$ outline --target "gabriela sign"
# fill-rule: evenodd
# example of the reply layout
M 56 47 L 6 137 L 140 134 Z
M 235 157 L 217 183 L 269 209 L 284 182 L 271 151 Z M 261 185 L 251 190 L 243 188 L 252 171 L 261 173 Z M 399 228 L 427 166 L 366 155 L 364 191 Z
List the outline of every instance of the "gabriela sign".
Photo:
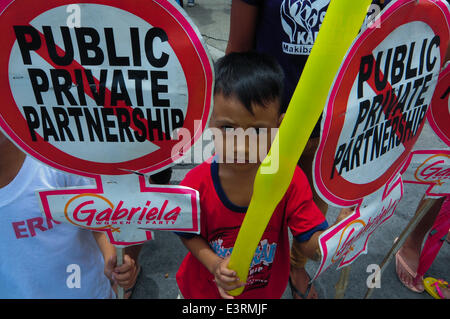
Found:
M 172 139 L 172 132 L 179 127 L 189 130 L 192 139 L 185 141 L 188 148 L 200 137 L 207 123 L 211 108 L 213 73 L 211 63 L 196 29 L 176 4 L 163 0 L 140 1 L 120 1 L 90 0 L 77 4 L 73 1 L 61 0 L 39 1 L 15 0 L 8 5 L 1 15 L 0 25 L 3 31 L 0 57 L 0 85 L 3 101 L 0 111 L 0 125 L 22 150 L 51 166 L 64 170 L 106 175 L 125 174 L 124 169 L 145 172 L 157 171 L 169 165 L 181 155 L 170 152 L 177 141 Z M 81 27 L 68 27 L 68 6 L 79 6 Z M 194 128 L 194 120 L 200 120 L 202 124 Z
M 38 193 L 46 217 L 71 223 L 77 226 L 107 232 L 112 244 L 127 246 L 148 240 L 151 229 L 199 232 L 198 192 L 184 187 L 149 185 L 143 174 L 155 173 L 173 165 L 182 154 L 172 151 L 173 147 L 181 142 L 172 138 L 174 130 L 182 128 L 190 133 L 191 138 L 183 140 L 182 150 L 188 150 L 201 136 L 210 116 L 212 98 L 213 68 L 198 31 L 184 12 L 175 2 L 160 0 L 121 1 L 89 0 L 80 2 L 64 0 L 35 1 L 29 0 L 16 0 L 10 2 L 0 14 L 0 26 L 3 31 L 0 54 L 0 89 L 3 99 L 0 111 L 0 127 L 23 151 L 54 168 L 96 179 L 95 188 L 46 190 Z M 74 25 L 71 17 L 74 7 L 79 14 L 79 25 Z
M 323 199 L 334 205 L 344 207 L 355 206 L 355 212 L 345 220 L 324 232 L 319 239 L 323 257 L 315 278 L 332 264 L 336 263 L 341 267 L 351 264 L 359 255 L 367 252 L 369 238 L 377 228 L 392 216 L 403 194 L 402 170 L 421 131 L 436 85 L 449 40 L 449 24 L 450 16 L 449 5 L 444 1 L 431 1 L 399 0 L 391 2 L 376 18 L 375 28 L 363 28 L 348 52 L 329 95 L 322 124 L 322 134 L 314 165 L 314 180 L 316 189 Z M 430 181 L 442 173 L 435 162 L 425 164 L 418 173 Z
M 401 167 L 411 151 L 422 129 L 427 111 L 433 95 L 449 39 L 449 9 L 446 1 L 430 1 L 400 0 L 391 2 L 377 19 L 379 27 L 364 29 L 354 43 L 342 65 L 330 94 L 325 111 L 321 143 L 317 152 L 314 167 L 314 179 L 316 188 L 328 202 L 340 206 L 353 206 L 365 196 L 383 187 Z

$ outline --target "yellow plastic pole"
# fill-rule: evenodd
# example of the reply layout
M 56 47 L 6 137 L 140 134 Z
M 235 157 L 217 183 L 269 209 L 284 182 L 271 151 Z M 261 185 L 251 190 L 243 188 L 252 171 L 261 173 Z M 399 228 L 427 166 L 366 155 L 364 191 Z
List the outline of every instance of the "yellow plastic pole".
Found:
M 269 152 L 258 171 L 255 178 L 252 198 L 244 220 L 236 240 L 229 264 L 229 268 L 235 270 L 242 281 L 246 281 L 251 263 L 257 246 L 274 210 L 284 195 L 291 181 L 297 163 L 311 133 L 325 105 L 329 91 L 339 68 L 348 49 L 360 30 L 370 4 L 372 0 L 332 0 L 329 6 L 317 38 L 292 98 L 287 111 Z M 278 158 L 278 169 L 270 174 L 263 174 L 261 169 L 265 169 Z M 244 288 L 242 287 L 229 292 L 235 296 L 241 294 Z

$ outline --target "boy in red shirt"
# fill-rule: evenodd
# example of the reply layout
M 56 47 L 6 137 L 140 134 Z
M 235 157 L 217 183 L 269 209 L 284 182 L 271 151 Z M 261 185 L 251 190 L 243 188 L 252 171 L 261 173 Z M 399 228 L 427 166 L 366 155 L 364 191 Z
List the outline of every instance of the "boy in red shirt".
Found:
M 262 141 L 268 141 L 265 150 L 269 149 L 272 138 L 270 130 L 279 126 L 284 116 L 280 110 L 280 105 L 283 88 L 283 72 L 275 60 L 268 56 L 255 53 L 232 53 L 218 60 L 216 67 L 216 79 L 214 95 L 214 108 L 209 126 L 215 130 L 214 139 L 216 155 L 190 171 L 180 184 L 198 190 L 200 194 L 201 220 L 201 235 L 178 234 L 189 252 L 182 262 L 176 277 L 181 293 L 185 299 L 200 298 L 234 298 L 226 292 L 245 285 L 244 292 L 236 298 L 281 298 L 289 280 L 289 239 L 287 229 L 289 227 L 295 239 L 301 243 L 302 251 L 309 257 L 317 259 L 318 245 L 318 237 L 328 226 L 325 217 L 312 201 L 312 193 L 305 174 L 297 166 L 288 190 L 274 212 L 255 252 L 246 283 L 241 282 L 234 271 L 227 267 L 230 255 L 252 196 L 254 178 L 264 156 L 255 162 L 251 160 L 249 142 L 239 143 L 231 149 L 227 148 L 227 139 L 235 139 L 236 131 L 245 130 L 246 134 L 257 134 L 258 152 L 264 146 Z

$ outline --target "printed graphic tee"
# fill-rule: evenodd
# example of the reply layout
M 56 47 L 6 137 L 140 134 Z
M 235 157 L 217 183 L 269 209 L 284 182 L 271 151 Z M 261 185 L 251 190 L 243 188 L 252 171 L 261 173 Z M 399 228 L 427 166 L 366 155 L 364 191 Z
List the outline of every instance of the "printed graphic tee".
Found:
M 288 282 L 290 262 L 290 246 L 288 232 L 289 227 L 295 239 L 301 242 L 309 239 L 315 231 L 327 229 L 328 225 L 323 215 L 312 200 L 312 193 L 304 173 L 297 167 L 292 181 L 284 197 L 278 205 L 272 216 L 255 252 L 244 291 L 238 298 L 266 298 L 277 299 L 281 297 L 285 290 Z M 206 239 L 213 251 L 219 256 L 223 258 L 231 254 L 236 239 L 248 207 L 235 206 L 227 197 L 221 186 L 218 173 L 218 164 L 213 160 L 208 160 L 190 171 L 180 185 L 198 189 L 200 196 L 201 218 L 201 236 Z M 198 298 L 220 298 L 219 293 L 212 274 L 189 252 L 183 261 L 176 276 L 179 287 L 183 297 L 187 299 Z M 178 234 L 188 238 L 192 234 Z
M 285 74 L 285 82 L 283 108 L 286 110 L 292 95 L 296 87 L 326 14 L 330 0 L 240 0 L 250 5 L 258 6 L 259 10 L 259 19 L 256 29 L 255 50 L 275 57 L 280 64 Z M 373 5 L 368 10 L 368 14 L 365 23 L 366 24 L 378 14 L 391 0 L 374 0 Z M 320 133 L 320 119 L 312 132 L 312 137 L 317 137 Z
M 19 173 L 11 183 L 0 189 L 0 249 L 2 256 L 0 260 L 0 298 L 53 298 L 110 298 L 114 296 L 108 279 L 104 274 L 104 264 L 103 257 L 91 231 L 83 229 L 64 223 L 59 223 L 45 218 L 40 210 L 36 190 L 59 188 L 73 186 L 86 185 L 89 181 L 79 176 L 64 173 L 43 165 L 32 158 L 27 157 Z
M 241 0 L 251 5 L 259 6 L 259 21 L 256 30 L 255 46 L 256 51 L 266 53 L 275 57 L 284 70 L 286 79 L 285 84 L 285 96 L 284 107 L 286 108 L 294 91 L 316 38 L 328 7 L 330 0 L 322 0 L 310 1 L 302 0 L 298 1 L 282 0 Z

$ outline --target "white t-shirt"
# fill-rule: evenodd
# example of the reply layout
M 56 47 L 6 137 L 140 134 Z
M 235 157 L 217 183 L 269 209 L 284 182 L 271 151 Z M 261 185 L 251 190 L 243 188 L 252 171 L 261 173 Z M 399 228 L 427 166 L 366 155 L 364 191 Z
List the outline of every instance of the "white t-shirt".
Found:
M 104 262 L 103 257 L 91 231 L 68 224 L 47 220 L 40 210 L 35 190 L 48 189 L 88 184 L 89 180 L 79 176 L 69 174 L 50 168 L 31 158 L 27 157 L 19 173 L 11 183 L 0 189 L 0 298 L 112 298 L 114 294 L 107 278 L 104 274 Z

